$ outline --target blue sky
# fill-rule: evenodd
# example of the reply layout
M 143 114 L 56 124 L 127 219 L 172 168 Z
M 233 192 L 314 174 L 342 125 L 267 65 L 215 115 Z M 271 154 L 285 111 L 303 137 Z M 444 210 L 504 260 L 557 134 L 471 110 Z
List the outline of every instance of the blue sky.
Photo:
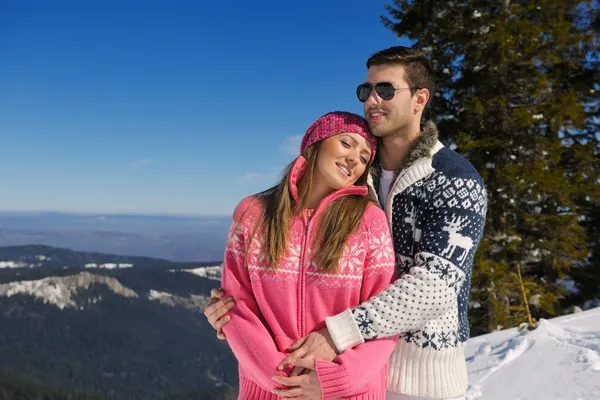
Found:
M 12 210 L 229 215 L 240 199 L 275 184 L 283 167 L 298 153 L 299 138 L 314 120 L 330 110 L 363 111 L 355 96 L 355 86 L 364 79 L 366 58 L 375 51 L 408 41 L 400 40 L 380 23 L 379 16 L 384 12 L 383 1 L 353 0 L 285 2 L 265 1 L 29 1 L 1 2 L 0 7 L 0 200 L 0 211 Z

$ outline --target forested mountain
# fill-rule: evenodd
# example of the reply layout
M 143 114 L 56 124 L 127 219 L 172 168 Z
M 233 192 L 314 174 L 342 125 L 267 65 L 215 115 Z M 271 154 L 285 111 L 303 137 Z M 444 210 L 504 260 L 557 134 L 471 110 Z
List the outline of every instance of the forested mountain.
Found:
M 0 368 L 11 373 L 2 375 L 0 398 L 60 398 L 65 393 L 73 393 L 73 399 L 87 399 L 94 395 L 112 399 L 174 399 L 221 398 L 236 391 L 230 387 L 237 384 L 237 364 L 227 344 L 218 340 L 202 313 L 210 289 L 218 284 L 219 274 L 209 265 L 84 253 L 46 247 L 26 246 L 0 249 L 0 260 L 5 266 L 0 272 Z M 35 397 L 37 392 L 56 397 Z

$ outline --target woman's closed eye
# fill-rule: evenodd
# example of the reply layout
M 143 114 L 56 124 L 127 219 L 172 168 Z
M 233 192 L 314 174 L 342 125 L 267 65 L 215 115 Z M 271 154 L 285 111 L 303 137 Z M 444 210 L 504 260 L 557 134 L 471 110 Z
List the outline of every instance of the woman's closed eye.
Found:
M 354 148 L 355 146 L 343 139 L 340 141 L 345 148 Z M 364 155 L 361 155 L 360 158 L 363 165 L 366 165 L 370 156 L 369 154 L 366 158 Z

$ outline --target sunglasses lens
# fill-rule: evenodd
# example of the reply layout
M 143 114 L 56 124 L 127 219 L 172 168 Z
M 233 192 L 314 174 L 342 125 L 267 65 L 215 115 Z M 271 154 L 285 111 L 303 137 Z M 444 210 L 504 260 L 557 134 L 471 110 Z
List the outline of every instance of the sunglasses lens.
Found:
M 361 102 L 365 102 L 368 98 L 370 94 L 373 87 L 372 85 L 368 84 L 362 84 L 357 87 L 356 92 L 359 101 Z
M 395 93 L 395 89 L 393 85 L 391 83 L 387 82 L 380 82 L 375 85 L 375 89 L 380 98 L 387 101 L 392 99 L 393 98 Z
M 378 82 L 374 87 L 377 94 L 381 99 L 386 101 L 390 100 L 394 97 L 395 93 L 395 89 L 392 83 L 388 82 Z M 369 83 L 363 83 L 357 87 L 356 93 L 358 98 L 360 102 L 366 102 L 370 95 L 373 88 L 373 85 Z

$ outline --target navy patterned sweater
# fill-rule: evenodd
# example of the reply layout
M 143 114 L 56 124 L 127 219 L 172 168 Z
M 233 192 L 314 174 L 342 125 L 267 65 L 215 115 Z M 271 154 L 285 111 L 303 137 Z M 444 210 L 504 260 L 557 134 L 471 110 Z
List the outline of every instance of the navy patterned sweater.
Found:
M 437 128 L 430 122 L 423 126 L 419 141 L 410 153 L 394 181 L 387 199 L 378 199 L 383 207 L 390 223 L 400 278 L 384 291 L 356 308 L 327 319 L 327 326 L 340 352 L 370 339 L 400 335 L 398 346 L 390 359 L 389 390 L 411 395 L 438 398 L 464 397 L 467 385 L 467 375 L 464 357 L 464 345 L 470 334 L 467 316 L 473 258 L 483 233 L 487 208 L 487 193 L 480 175 L 464 157 L 446 147 L 437 140 Z M 377 199 L 379 169 L 377 165 L 372 172 L 370 195 Z

